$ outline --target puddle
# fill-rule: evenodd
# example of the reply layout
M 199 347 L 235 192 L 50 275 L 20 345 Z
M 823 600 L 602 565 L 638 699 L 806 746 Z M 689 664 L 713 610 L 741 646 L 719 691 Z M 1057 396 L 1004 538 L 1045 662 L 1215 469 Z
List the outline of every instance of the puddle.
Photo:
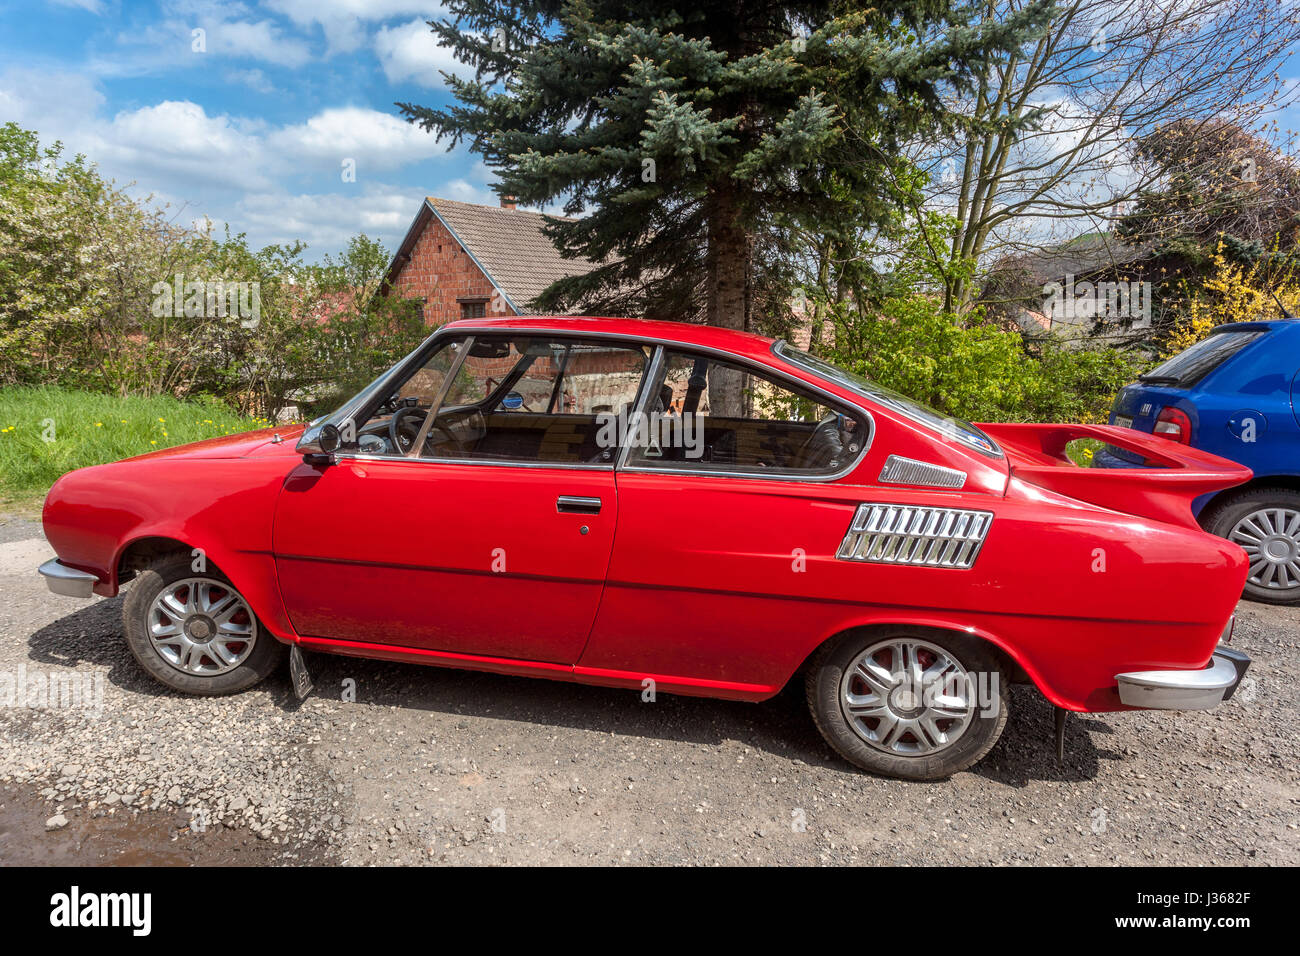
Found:
M 45 821 L 55 813 L 53 805 L 13 788 L 0 787 L 0 866 L 268 866 L 325 864 L 329 862 L 324 853 L 314 849 L 297 849 L 262 841 L 246 829 L 211 828 L 202 833 L 189 830 L 185 814 L 146 810 L 136 815 L 121 809 L 110 815 L 93 816 L 82 809 L 64 811 L 69 823 L 62 829 L 46 832 Z

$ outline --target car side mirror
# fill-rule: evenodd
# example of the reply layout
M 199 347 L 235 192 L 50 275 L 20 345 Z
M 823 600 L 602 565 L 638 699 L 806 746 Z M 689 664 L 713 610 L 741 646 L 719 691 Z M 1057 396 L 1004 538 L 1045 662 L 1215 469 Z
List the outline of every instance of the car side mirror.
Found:
M 342 444 L 342 436 L 338 427 L 331 423 L 322 426 L 313 440 L 299 443 L 296 449 L 303 453 L 304 460 L 307 464 L 315 466 L 332 464 L 336 462 L 335 453 Z

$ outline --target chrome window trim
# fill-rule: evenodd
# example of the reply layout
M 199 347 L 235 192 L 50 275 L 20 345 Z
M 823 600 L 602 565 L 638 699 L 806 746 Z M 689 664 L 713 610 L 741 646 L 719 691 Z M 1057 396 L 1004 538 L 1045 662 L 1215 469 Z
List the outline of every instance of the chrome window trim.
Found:
M 613 471 L 616 466 L 612 463 L 569 463 L 483 459 L 459 458 L 438 458 L 335 453 L 334 457 L 336 461 L 358 461 L 464 465 L 500 467 L 512 467 L 601 471 Z
M 664 345 L 660 342 L 656 342 L 654 351 L 648 364 L 641 385 L 641 391 L 634 405 L 633 417 L 638 421 L 650 399 L 652 391 L 651 386 L 658 378 L 662 369 L 665 351 Z M 625 441 L 620 448 L 618 456 L 614 466 L 619 471 L 628 470 L 627 463 L 632 447 L 631 443 Z
M 615 463 L 559 463 L 389 456 L 335 453 L 336 460 L 395 461 L 457 464 L 601 471 L 609 470 L 640 474 L 688 475 L 813 483 L 831 483 L 844 478 L 859 466 L 874 445 L 877 427 L 872 411 L 859 402 L 847 399 L 776 366 L 762 363 L 726 350 L 671 341 L 653 335 L 596 331 L 571 331 L 529 326 L 511 327 L 478 327 L 459 325 L 463 320 L 457 320 L 458 328 L 440 327 L 383 378 L 384 382 L 396 377 L 395 373 L 409 364 L 423 360 L 445 338 L 494 336 L 546 335 L 572 339 L 598 339 L 652 345 L 655 349 L 642 380 L 642 394 L 636 405 L 638 412 L 643 410 L 650 393 L 648 385 L 659 371 L 655 364 L 667 349 L 718 357 L 730 363 L 751 368 L 768 377 L 807 391 L 826 400 L 829 405 L 854 409 L 868 424 L 868 436 L 856 458 L 836 472 L 812 475 L 780 471 L 756 472 L 709 469 L 692 470 L 624 465 L 629 446 L 624 446 Z
M 618 462 L 551 462 L 522 459 L 508 460 L 477 458 L 457 458 L 402 455 L 382 455 L 342 452 L 335 452 L 335 461 L 402 461 L 435 464 L 484 465 L 499 467 L 547 468 L 554 469 L 600 471 L 614 471 Z M 655 340 L 601 333 L 583 334 L 541 329 L 535 330 L 486 330 L 482 332 L 471 329 L 448 330 L 444 327 L 433 333 L 419 349 L 407 358 L 420 363 L 436 350 L 436 344 L 440 338 L 462 339 L 471 346 L 478 338 L 495 333 L 512 337 L 517 333 L 524 335 L 553 335 L 557 339 L 581 341 L 593 337 L 618 341 L 630 344 Z M 648 393 L 646 386 L 655 372 L 654 360 L 663 350 L 656 342 L 655 349 L 645 363 L 637 397 L 633 402 L 639 410 Z M 437 401 L 439 406 L 454 376 L 449 372 Z M 470 352 L 468 347 L 457 359 L 456 372 Z
M 805 472 L 775 469 L 757 469 L 750 471 L 681 467 L 673 463 L 663 466 L 638 465 L 626 464 L 631 446 L 627 444 L 620 458 L 619 471 L 636 474 L 664 474 L 820 483 L 834 482 L 853 472 L 862 462 L 872 446 L 876 435 L 876 422 L 870 411 L 781 370 L 719 349 L 653 340 L 659 343 L 659 363 L 652 371 L 657 377 L 662 371 L 662 358 L 669 349 L 681 353 L 717 356 L 732 364 L 757 370 L 765 377 L 790 384 L 792 388 L 805 390 L 823 399 L 830 407 L 851 408 L 859 413 L 868 426 L 868 434 L 858 455 L 845 466 L 834 472 L 809 474 Z M 647 397 L 653 389 L 647 388 Z M 647 378 L 647 383 L 655 381 Z

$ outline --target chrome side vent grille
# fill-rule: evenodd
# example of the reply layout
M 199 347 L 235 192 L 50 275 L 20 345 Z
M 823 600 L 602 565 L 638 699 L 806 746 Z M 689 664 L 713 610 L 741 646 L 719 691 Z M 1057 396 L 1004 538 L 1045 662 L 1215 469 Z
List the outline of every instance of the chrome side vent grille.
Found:
M 924 485 L 933 487 L 950 488 L 959 488 L 964 485 L 967 475 L 964 471 L 891 454 L 884 464 L 878 480 L 883 483 Z
M 943 568 L 968 569 L 973 566 L 993 520 L 992 512 L 947 508 L 866 503 L 859 506 L 837 553 L 839 559 L 879 563 L 912 565 Z

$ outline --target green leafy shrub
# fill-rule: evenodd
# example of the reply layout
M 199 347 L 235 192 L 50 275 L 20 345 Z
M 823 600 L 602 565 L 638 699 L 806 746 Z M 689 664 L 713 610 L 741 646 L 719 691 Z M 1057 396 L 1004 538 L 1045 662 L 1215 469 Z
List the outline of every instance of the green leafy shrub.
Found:
M 1134 379 L 1140 368 L 1129 357 L 1113 349 L 1068 348 L 1052 338 L 1035 345 L 1036 354 L 1029 352 L 1022 334 L 980 321 L 978 312 L 963 321 L 943 312 L 936 303 L 920 295 L 885 299 L 878 314 L 867 316 L 844 306 L 835 311 L 835 345 L 823 350 L 827 359 L 951 415 L 973 421 L 1104 421 L 1116 390 Z

